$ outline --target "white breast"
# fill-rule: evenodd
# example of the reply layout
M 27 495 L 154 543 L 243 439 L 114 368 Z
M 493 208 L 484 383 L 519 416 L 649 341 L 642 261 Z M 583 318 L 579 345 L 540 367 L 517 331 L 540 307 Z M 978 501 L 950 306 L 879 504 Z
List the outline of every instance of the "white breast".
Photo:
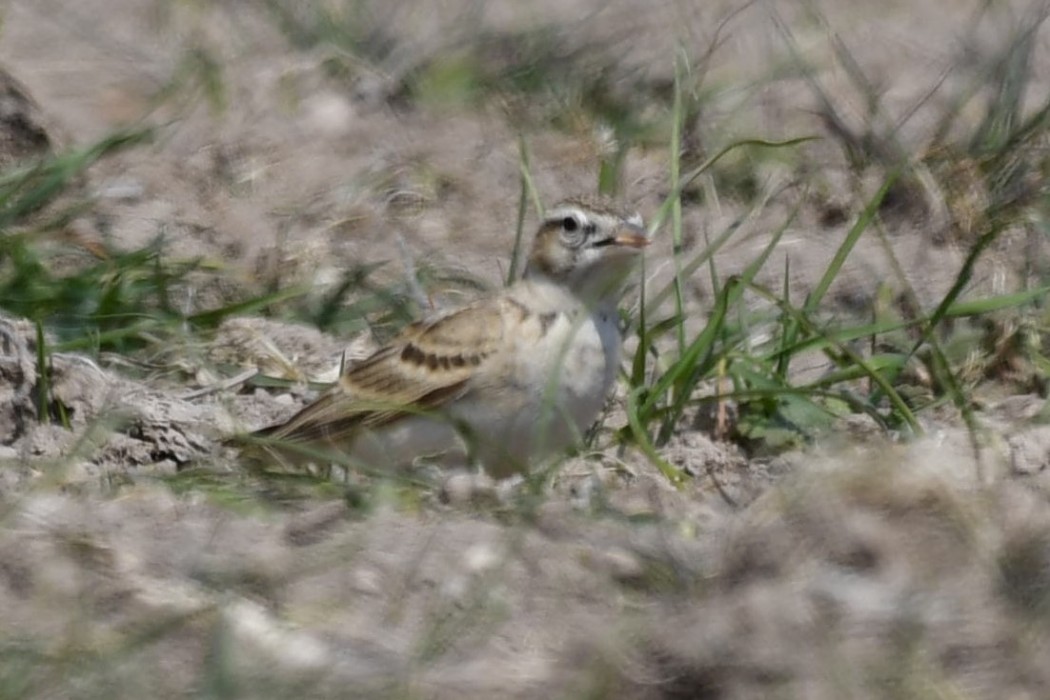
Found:
M 558 287 L 508 294 L 510 301 L 504 320 L 504 349 L 473 379 L 466 395 L 446 406 L 442 417 L 411 416 L 356 441 L 353 455 L 364 463 L 406 465 L 422 455 L 445 466 L 463 466 L 472 458 L 481 463 L 489 474 L 499 479 L 526 470 L 544 457 L 558 452 L 579 441 L 598 416 L 618 371 L 621 341 L 614 308 L 589 311 Z
M 557 381 L 557 395 L 559 404 L 565 407 L 578 432 L 584 432 L 596 418 L 614 381 L 619 362 L 621 340 L 619 330 L 611 314 L 596 312 L 577 320 L 566 318 L 562 327 L 556 329 L 550 342 L 550 361 L 547 368 L 549 375 Z
M 619 364 L 621 340 L 614 309 L 589 312 L 577 304 L 560 297 L 550 300 L 550 306 L 564 310 L 544 311 L 543 297 L 529 299 L 533 310 L 525 322 L 527 327 L 513 338 L 514 347 L 508 354 L 512 361 L 505 374 L 510 379 L 497 407 L 474 406 L 462 417 L 479 431 L 479 456 L 491 475 L 500 476 L 524 469 L 546 456 L 558 452 L 579 441 L 598 416 L 616 376 Z

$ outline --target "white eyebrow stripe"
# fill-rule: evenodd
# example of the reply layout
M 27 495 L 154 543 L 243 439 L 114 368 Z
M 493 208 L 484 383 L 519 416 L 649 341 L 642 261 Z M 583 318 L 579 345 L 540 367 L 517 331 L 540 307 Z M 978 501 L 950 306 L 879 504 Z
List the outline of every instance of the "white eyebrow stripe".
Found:
M 576 219 L 583 226 L 591 224 L 596 224 L 605 219 L 609 225 L 615 225 L 622 220 L 634 226 L 644 227 L 644 221 L 639 213 L 634 213 L 626 219 L 622 219 L 614 214 L 592 213 L 580 208 L 571 206 L 563 206 L 548 211 L 543 219 L 548 223 L 559 223 L 568 216 Z
M 570 216 L 582 222 L 586 222 L 589 220 L 585 212 L 576 208 L 563 207 L 549 211 L 544 219 L 550 222 L 559 221 Z

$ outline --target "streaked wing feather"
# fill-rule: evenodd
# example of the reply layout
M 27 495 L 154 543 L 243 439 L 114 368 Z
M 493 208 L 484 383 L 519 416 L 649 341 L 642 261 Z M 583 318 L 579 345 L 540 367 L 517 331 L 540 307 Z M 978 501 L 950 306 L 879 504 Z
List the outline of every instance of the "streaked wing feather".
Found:
M 348 438 L 360 427 L 376 428 L 404 416 L 434 410 L 469 391 L 469 381 L 498 348 L 503 338 L 501 306 L 493 301 L 485 301 L 427 322 L 416 323 L 408 327 L 390 344 L 346 372 L 335 386 L 285 423 L 260 431 L 256 435 L 277 439 L 307 442 L 323 440 L 337 442 Z

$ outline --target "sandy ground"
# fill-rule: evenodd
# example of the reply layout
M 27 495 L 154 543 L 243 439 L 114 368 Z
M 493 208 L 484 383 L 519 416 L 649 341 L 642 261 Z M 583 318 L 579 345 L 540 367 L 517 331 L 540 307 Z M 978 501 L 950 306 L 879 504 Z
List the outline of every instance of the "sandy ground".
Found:
M 35 328 L 19 319 L 2 319 L 0 420 L 0 697 L 216 697 L 1039 698 L 1050 696 L 1050 512 L 1047 508 L 1050 432 L 1038 424 L 1043 399 L 1002 390 L 985 404 L 986 448 L 976 462 L 967 434 L 950 415 L 927 418 L 928 437 L 900 446 L 859 421 L 843 425 L 827 443 L 776 457 L 750 456 L 693 425 L 682 425 L 663 457 L 697 476 L 676 490 L 639 454 L 608 447 L 564 463 L 551 493 L 538 502 L 457 483 L 414 500 L 392 487 L 363 506 L 338 488 L 295 499 L 249 476 L 232 488 L 180 489 L 172 476 L 200 460 L 229 464 L 216 439 L 295 411 L 308 390 L 214 390 L 230 358 L 262 364 L 259 337 L 279 347 L 299 379 L 329 379 L 343 349 L 364 354 L 372 340 L 257 320 L 232 321 L 208 347 L 191 354 L 185 382 L 131 380 L 120 366 L 56 355 L 51 391 L 71 410 L 75 431 L 34 423 Z M 290 41 L 262 0 L 207 3 L 118 0 L 10 0 L 3 10 L 0 61 L 37 101 L 28 118 L 57 145 L 84 145 L 140 118 L 160 126 L 155 141 L 100 162 L 83 185 L 98 201 L 75 227 L 76 240 L 132 249 L 162 239 L 171 260 L 203 256 L 221 272 L 182 291 L 189 311 L 280 284 L 310 283 L 320 295 L 350 266 L 386 260 L 382 274 L 395 281 L 421 261 L 494 285 L 505 275 L 515 225 L 521 163 L 514 110 L 543 112 L 537 104 L 471 107 L 399 96 L 401 80 L 468 37 L 561 21 L 573 41 L 615 54 L 612 89 L 636 91 L 641 107 L 673 81 L 673 52 L 680 41 L 695 58 L 719 41 L 705 68 L 710 107 L 701 115 L 704 137 L 777 139 L 824 133 L 806 77 L 791 66 L 792 51 L 807 62 L 848 118 L 860 125 L 863 103 L 833 56 L 831 35 L 843 42 L 876 85 L 888 115 L 901 115 L 942 81 L 898 134 L 905 148 L 919 150 L 954 84 L 962 48 L 990 52 L 1027 6 L 981 15 L 976 3 L 740 2 L 470 2 L 361 4 L 380 60 L 355 65 L 351 79 L 330 72 L 335 48 Z M 797 161 L 773 157 L 754 164 L 757 190 L 772 197 L 759 216 L 749 217 L 716 259 L 723 278 L 749 264 L 796 207 L 798 211 L 760 282 L 779 291 L 788 259 L 792 299 L 810 291 L 860 208 L 841 148 L 827 138 L 801 146 Z M 525 132 L 537 189 L 545 202 L 593 189 L 598 160 L 609 144 L 601 125 L 582 120 L 561 129 L 531 121 Z M 947 291 L 965 254 L 929 213 L 888 217 L 890 245 L 924 304 Z M 1008 291 L 1040 268 L 1042 242 L 1010 234 L 978 265 L 971 288 L 976 295 Z M 832 291 L 833 312 L 866 309 L 892 270 L 879 240 L 864 237 Z M 666 147 L 654 143 L 627 153 L 623 197 L 649 218 L 668 192 Z M 712 180 L 702 202 L 685 206 L 686 254 L 697 251 L 749 209 Z M 189 82 L 161 103 L 154 97 L 204 55 L 221 75 L 219 99 Z M 713 296 L 703 269 L 688 288 L 689 329 L 702 328 Z M 660 234 L 645 283 L 657 289 L 670 278 L 670 241 Z M 439 303 L 458 301 L 477 291 L 452 285 L 438 290 Z M 1050 61 L 1044 38 L 1034 58 L 1037 73 Z M 623 423 L 617 396 L 607 420 Z

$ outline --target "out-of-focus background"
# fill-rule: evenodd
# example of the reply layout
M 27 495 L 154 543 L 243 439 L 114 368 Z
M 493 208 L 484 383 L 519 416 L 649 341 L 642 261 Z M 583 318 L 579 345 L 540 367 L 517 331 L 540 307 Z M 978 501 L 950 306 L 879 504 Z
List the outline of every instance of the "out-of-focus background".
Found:
M 424 0 L 7 0 L 0 25 L 0 642 L 0 698 L 207 697 L 1045 698 L 1050 695 L 1050 429 L 1046 428 L 1049 58 L 1046 2 L 776 2 Z M 623 199 L 652 223 L 655 245 L 624 300 L 625 364 L 616 392 L 582 450 L 509 486 L 468 474 L 376 479 L 352 471 L 289 474 L 248 468 L 220 439 L 286 417 L 408 321 L 504 284 L 517 273 L 540 209 L 568 196 L 599 191 Z

